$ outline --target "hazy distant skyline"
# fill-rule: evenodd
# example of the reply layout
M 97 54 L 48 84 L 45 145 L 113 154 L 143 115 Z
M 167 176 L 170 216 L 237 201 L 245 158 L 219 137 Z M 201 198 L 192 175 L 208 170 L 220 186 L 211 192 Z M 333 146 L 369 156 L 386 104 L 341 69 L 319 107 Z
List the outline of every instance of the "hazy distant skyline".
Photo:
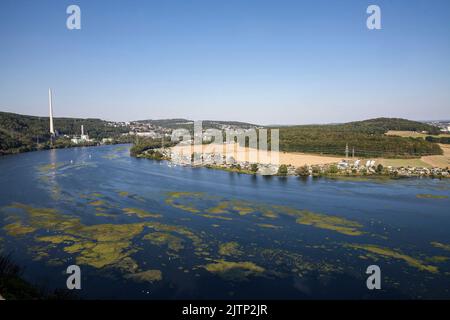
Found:
M 205 119 L 270 124 L 335 123 L 385 116 L 421 120 L 450 118 L 450 2 L 446 0 L 420 1 L 351 0 L 345 1 L 251 0 L 59 1 L 41 1 L 3 0 L 0 4 L 0 111 L 46 116 L 48 112 L 47 97 L 49 86 L 54 92 L 54 117 L 87 117 L 118 121 L 169 118 Z M 382 12 L 382 30 L 371 31 L 366 28 L 366 9 L 369 4 L 380 5 Z M 79 5 L 82 13 L 82 30 L 66 29 L 66 7 L 71 4 Z

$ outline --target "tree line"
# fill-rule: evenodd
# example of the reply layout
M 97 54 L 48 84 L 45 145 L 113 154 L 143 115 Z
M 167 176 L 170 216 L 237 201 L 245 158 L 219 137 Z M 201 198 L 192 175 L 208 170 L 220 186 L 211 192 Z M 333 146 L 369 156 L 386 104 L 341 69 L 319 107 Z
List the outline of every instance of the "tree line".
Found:
M 14 113 L 0 112 L 0 155 L 4 154 L 17 153 L 50 148 L 49 118 L 15 114 Z M 53 147 L 66 147 L 71 146 L 70 138 L 64 138 L 64 135 L 71 136 L 81 134 L 81 125 L 84 125 L 84 131 L 88 133 L 91 139 L 100 140 L 104 138 L 112 138 L 114 142 L 132 142 L 127 138 L 121 137 L 122 133 L 128 133 L 129 127 L 116 127 L 111 125 L 106 121 L 98 119 L 62 118 L 54 118 L 54 126 L 58 133 L 59 137 L 55 142 Z

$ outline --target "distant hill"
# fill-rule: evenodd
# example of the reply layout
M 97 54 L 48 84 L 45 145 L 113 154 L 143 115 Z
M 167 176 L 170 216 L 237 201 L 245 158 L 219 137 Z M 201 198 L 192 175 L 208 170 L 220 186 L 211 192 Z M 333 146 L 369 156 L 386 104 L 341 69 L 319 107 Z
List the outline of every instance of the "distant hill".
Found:
M 374 118 L 376 119 L 363 120 L 365 121 L 350 122 L 343 125 L 348 127 L 360 131 L 375 133 L 385 133 L 390 130 L 401 131 L 415 131 L 420 132 L 425 131 L 430 134 L 439 134 L 441 130 L 437 127 L 425 123 L 398 118 Z
M 424 155 L 442 154 L 442 151 L 438 145 L 421 139 L 386 136 L 385 133 L 390 130 L 419 131 L 426 131 L 432 134 L 439 133 L 439 128 L 419 122 L 395 118 L 377 118 L 375 119 L 340 124 L 318 125 L 307 125 L 283 127 L 280 128 L 280 147 L 281 151 L 318 153 L 340 155 L 345 155 L 346 146 L 348 145 L 350 156 L 355 149 L 355 156 L 362 157 L 418 157 Z
M 134 123 L 149 124 L 155 126 L 172 129 L 176 129 L 188 127 L 193 125 L 193 121 L 191 120 L 184 119 L 180 118 L 177 118 L 173 119 L 158 119 L 154 120 L 152 119 L 133 121 Z
M 0 112 L 0 154 L 15 153 L 35 150 L 39 148 L 45 148 L 48 143 L 50 138 L 49 129 L 49 118 L 16 114 L 14 113 Z M 123 133 L 128 131 L 128 127 L 115 127 L 109 122 L 103 120 L 97 119 L 63 118 L 54 118 L 54 126 L 60 135 L 73 135 L 80 134 L 80 128 L 83 123 L 84 129 L 92 139 L 101 139 L 105 137 L 116 137 Z
M 190 120 L 179 118 L 174 119 L 144 120 L 135 121 L 135 122 L 149 124 L 165 128 L 174 129 L 178 129 L 183 128 L 192 131 L 193 129 L 194 120 Z M 249 123 L 234 121 L 226 121 L 206 120 L 202 120 L 202 127 L 205 129 L 213 128 L 217 129 L 221 129 L 225 127 L 230 127 L 243 129 L 256 128 L 261 126 Z

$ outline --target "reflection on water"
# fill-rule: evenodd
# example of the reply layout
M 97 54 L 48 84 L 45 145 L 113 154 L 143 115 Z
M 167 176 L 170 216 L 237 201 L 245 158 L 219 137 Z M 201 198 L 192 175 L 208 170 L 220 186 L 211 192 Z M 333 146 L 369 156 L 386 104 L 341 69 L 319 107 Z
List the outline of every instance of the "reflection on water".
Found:
M 15 260 L 26 267 L 25 276 L 36 283 L 54 287 L 65 287 L 65 267 L 74 263 L 82 266 L 82 298 L 412 298 L 450 298 L 450 252 L 449 181 L 427 179 L 383 180 L 268 178 L 242 175 L 200 168 L 169 167 L 163 162 L 130 158 L 126 146 L 103 147 L 45 151 L 0 158 L 0 182 L 3 187 L 0 191 L 0 248 L 6 252 L 13 251 Z M 382 290 L 377 292 L 367 290 L 365 269 L 372 264 L 380 265 L 382 272 Z

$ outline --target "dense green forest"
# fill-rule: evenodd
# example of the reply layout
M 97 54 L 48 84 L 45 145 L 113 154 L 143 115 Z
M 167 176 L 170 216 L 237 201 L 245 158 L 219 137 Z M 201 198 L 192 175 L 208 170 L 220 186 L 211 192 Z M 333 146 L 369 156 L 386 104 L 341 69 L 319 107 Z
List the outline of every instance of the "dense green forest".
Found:
M 130 155 L 135 157 L 140 156 L 142 155 L 144 151 L 146 151 L 155 149 L 163 147 L 170 147 L 175 145 L 175 143 L 171 142 L 172 141 L 162 139 L 142 138 L 138 138 L 130 149 Z
M 12 113 L 0 112 L 0 154 L 16 153 L 29 151 L 48 148 L 50 147 L 49 121 L 49 117 L 41 117 L 22 115 Z M 73 136 L 80 133 L 82 123 L 85 131 L 92 138 L 98 140 L 109 137 L 119 139 L 121 134 L 129 131 L 128 127 L 114 127 L 107 121 L 96 119 L 62 118 L 54 118 L 54 126 L 60 137 L 55 143 L 55 147 L 64 147 L 70 145 L 70 140 L 62 138 L 65 135 Z
M 300 152 L 317 153 L 339 155 L 345 155 L 347 144 L 349 148 L 349 154 L 351 156 L 354 148 L 355 156 L 362 157 L 416 157 L 427 155 L 442 154 L 442 150 L 437 144 L 417 138 L 407 138 L 384 135 L 387 131 L 391 130 L 414 131 L 425 131 L 431 134 L 439 134 L 439 128 L 422 123 L 403 119 L 389 118 L 378 118 L 369 120 L 341 124 L 319 125 L 309 125 L 282 127 L 280 129 L 280 150 L 288 152 Z

